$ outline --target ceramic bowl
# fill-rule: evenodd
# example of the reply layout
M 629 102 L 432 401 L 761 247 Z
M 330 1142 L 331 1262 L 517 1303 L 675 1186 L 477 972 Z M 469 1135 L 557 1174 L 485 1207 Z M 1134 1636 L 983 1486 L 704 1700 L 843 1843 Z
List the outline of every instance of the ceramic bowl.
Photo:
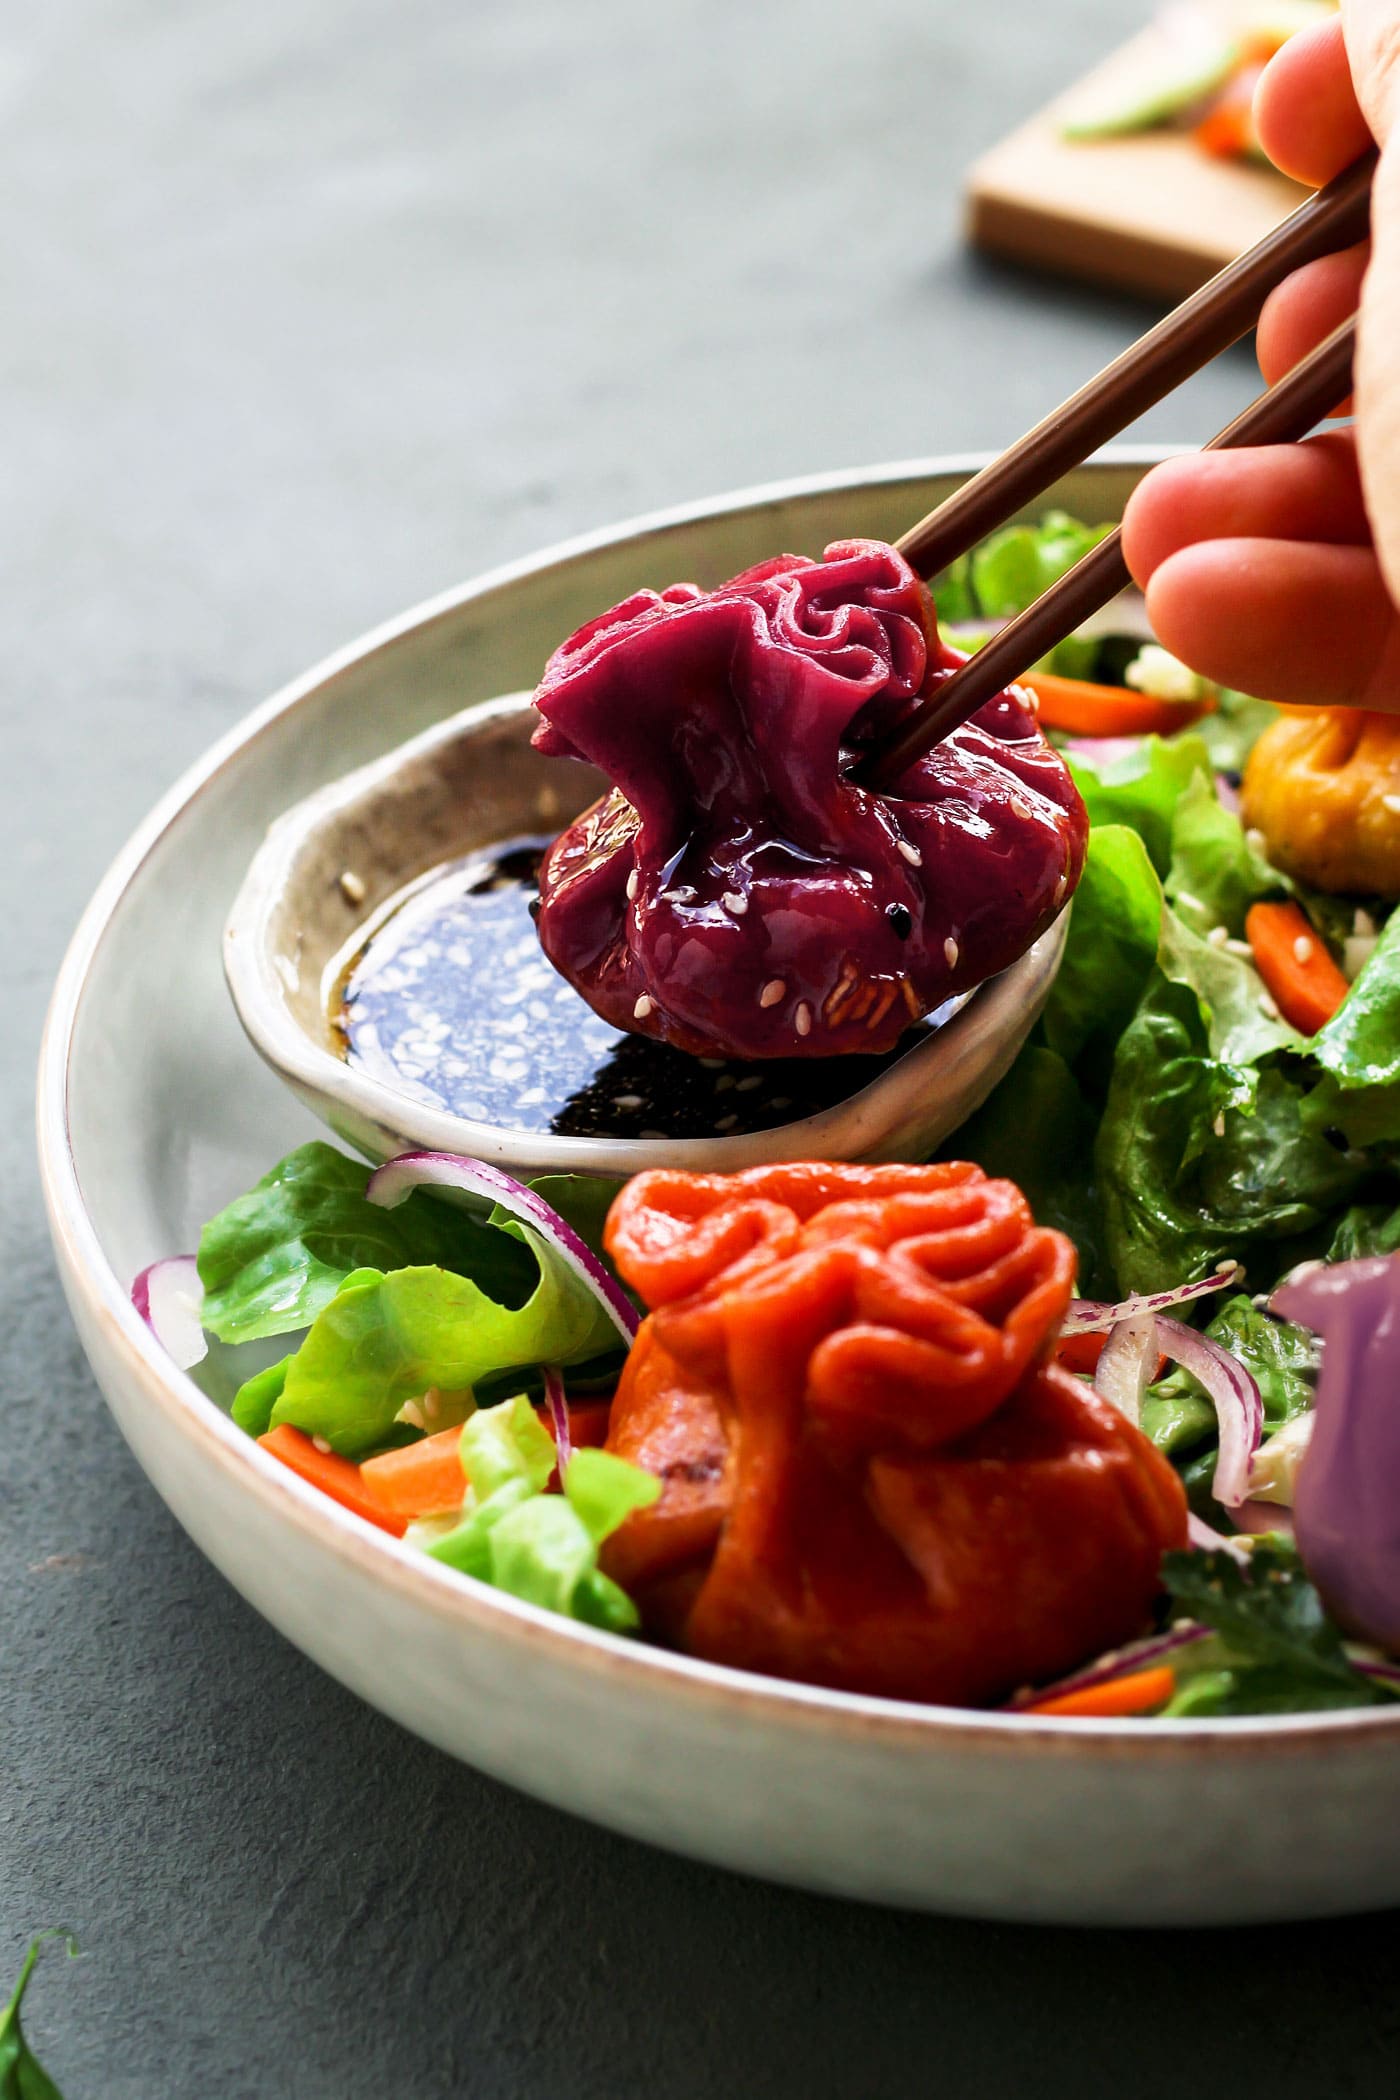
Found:
M 632 588 L 687 576 L 709 584 L 778 548 L 815 551 L 844 533 L 890 537 L 947 493 L 975 462 L 954 459 L 883 469 L 753 492 L 602 534 L 489 575 L 376 632 L 270 700 L 171 791 L 124 849 L 87 910 L 58 980 L 42 1055 L 39 1120 L 43 1180 L 58 1262 L 82 1340 L 120 1426 L 154 1485 L 196 1541 L 258 1610 L 342 1681 L 431 1742 L 520 1787 L 621 1831 L 736 1868 L 850 1896 L 1006 1918 L 1164 1924 L 1309 1916 L 1400 1901 L 1400 1716 L 1380 1709 L 1230 1722 L 1053 1721 L 874 1701 L 743 1675 L 600 1634 L 475 1585 L 369 1529 L 279 1467 L 165 1356 L 127 1302 L 131 1277 L 154 1256 L 192 1246 L 200 1221 L 312 1131 L 305 1109 L 249 1051 L 221 981 L 219 937 L 233 897 L 272 817 L 471 702 L 528 687 L 552 642 Z M 1044 499 L 1096 518 L 1117 515 L 1148 456 L 1124 454 L 1071 475 Z
M 772 1160 L 924 1158 L 972 1113 L 1008 1069 L 1047 998 L 1065 939 L 1068 912 L 1007 971 L 957 1002 L 953 1017 L 834 1109 L 750 1135 L 677 1140 L 581 1137 L 499 1127 L 454 1114 L 347 1062 L 328 1020 L 333 989 L 345 962 L 394 898 L 433 869 L 509 838 L 560 828 L 596 798 L 606 784 L 591 767 L 544 758 L 529 745 L 536 718 L 527 692 L 475 703 L 406 744 L 299 802 L 274 822 L 250 865 L 224 931 L 224 962 L 231 995 L 251 1042 L 315 1113 L 358 1150 L 379 1160 L 418 1146 L 490 1160 L 519 1176 L 574 1170 L 620 1177 L 681 1161 L 695 1171 L 729 1171 Z

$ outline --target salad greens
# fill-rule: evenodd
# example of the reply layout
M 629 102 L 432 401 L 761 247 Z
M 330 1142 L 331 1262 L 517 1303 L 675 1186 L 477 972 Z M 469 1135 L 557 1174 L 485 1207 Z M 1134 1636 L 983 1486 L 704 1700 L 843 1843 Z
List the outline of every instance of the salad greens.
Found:
M 462 1433 L 461 1456 L 471 1487 L 467 1516 L 427 1546 L 431 1556 L 527 1601 L 613 1632 L 632 1631 L 640 1620 L 627 1594 L 598 1568 L 598 1549 L 634 1510 L 652 1504 L 661 1494 L 661 1481 L 616 1455 L 595 1448 L 576 1451 L 567 1465 L 560 1494 L 545 1493 L 556 1459 L 555 1445 L 526 1399 L 521 1396 L 473 1414 Z
M 1329 1617 L 1290 1540 L 1275 1535 L 1257 1540 L 1245 1567 L 1228 1551 L 1168 1553 L 1163 1560 L 1163 1584 L 1180 1610 L 1218 1635 L 1208 1658 L 1198 1659 L 1166 1711 L 1172 1715 L 1257 1714 L 1393 1703 L 1394 1694 L 1358 1670 L 1347 1655 L 1340 1630 Z
M 528 1252 L 488 1225 L 485 1218 L 417 1192 L 393 1210 L 371 1204 L 364 1194 L 372 1169 L 323 1142 L 308 1142 L 290 1153 L 247 1193 L 227 1206 L 204 1227 L 197 1257 L 205 1293 L 202 1317 L 207 1331 L 230 1344 L 305 1328 L 335 1297 L 355 1270 L 434 1265 L 471 1275 L 483 1291 L 502 1304 L 521 1306 L 530 1295 L 536 1275 Z
M 63 1940 L 70 1958 L 77 1958 L 79 1950 L 73 1936 L 61 1928 L 51 1928 L 36 1935 L 29 1947 L 8 2004 L 0 2012 L 0 2100 L 62 2100 L 61 2094 L 30 2050 L 21 2028 L 21 2005 L 43 1947 L 50 1940 Z

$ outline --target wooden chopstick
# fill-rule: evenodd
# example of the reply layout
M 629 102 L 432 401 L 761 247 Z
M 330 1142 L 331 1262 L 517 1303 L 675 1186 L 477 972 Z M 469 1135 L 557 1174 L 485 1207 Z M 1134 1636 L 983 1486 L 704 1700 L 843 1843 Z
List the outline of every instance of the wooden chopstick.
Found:
M 897 547 L 918 573 L 930 578 L 979 542 L 1054 482 L 1247 332 L 1256 322 L 1267 296 L 1294 268 L 1366 238 L 1376 154 L 1370 151 L 1204 285 L 1089 382 L 901 538 Z
M 1005 625 L 984 647 L 925 696 L 890 743 L 873 755 L 860 772 L 866 784 L 885 791 L 892 789 L 908 768 L 1073 631 L 1093 612 L 1116 596 L 1130 580 L 1121 552 L 1121 532 L 1117 528 L 1025 611 Z M 1343 401 L 1351 389 L 1356 322 L 1349 317 L 1281 382 L 1260 396 L 1203 448 L 1212 450 L 1298 441 Z

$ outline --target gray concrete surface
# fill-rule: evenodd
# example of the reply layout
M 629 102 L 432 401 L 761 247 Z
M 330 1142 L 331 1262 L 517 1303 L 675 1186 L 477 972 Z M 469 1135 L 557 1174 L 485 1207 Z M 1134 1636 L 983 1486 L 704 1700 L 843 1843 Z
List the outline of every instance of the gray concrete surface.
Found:
M 0 1186 L 0 1972 L 37 1924 L 71 1922 L 90 1958 L 40 1973 L 29 2025 L 69 2100 L 446 2100 L 1009 2094 L 1363 2096 L 1394 2093 L 1400 2027 L 1385 1934 L 1374 1921 L 1209 1937 L 1077 1936 L 880 1914 L 750 1884 L 601 1835 L 457 1768 L 358 1704 L 278 1640 L 195 1554 L 136 1471 L 102 1407 L 60 1305 L 38 1212 L 28 1106 L 40 1014 L 65 938 L 109 855 L 177 770 L 277 682 L 382 615 L 499 558 L 641 508 L 783 473 L 1006 440 L 1129 337 L 1143 310 L 980 266 L 959 248 L 957 178 L 972 154 L 1133 22 L 1134 1 L 944 0 L 572 0 L 4 0 L 0 8 L 0 845 L 8 902 Z M 1154 435 L 1199 438 L 1253 389 L 1242 353 L 1149 419 Z

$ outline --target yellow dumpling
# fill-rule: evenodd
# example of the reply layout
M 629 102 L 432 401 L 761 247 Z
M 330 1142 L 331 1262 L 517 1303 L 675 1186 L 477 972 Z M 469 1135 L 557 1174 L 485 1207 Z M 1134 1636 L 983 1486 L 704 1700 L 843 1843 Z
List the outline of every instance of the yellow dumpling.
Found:
M 1243 821 L 1263 834 L 1269 860 L 1284 872 L 1319 889 L 1335 893 L 1400 898 L 1400 716 L 1345 709 L 1290 709 L 1260 737 L 1249 759 L 1242 786 Z

